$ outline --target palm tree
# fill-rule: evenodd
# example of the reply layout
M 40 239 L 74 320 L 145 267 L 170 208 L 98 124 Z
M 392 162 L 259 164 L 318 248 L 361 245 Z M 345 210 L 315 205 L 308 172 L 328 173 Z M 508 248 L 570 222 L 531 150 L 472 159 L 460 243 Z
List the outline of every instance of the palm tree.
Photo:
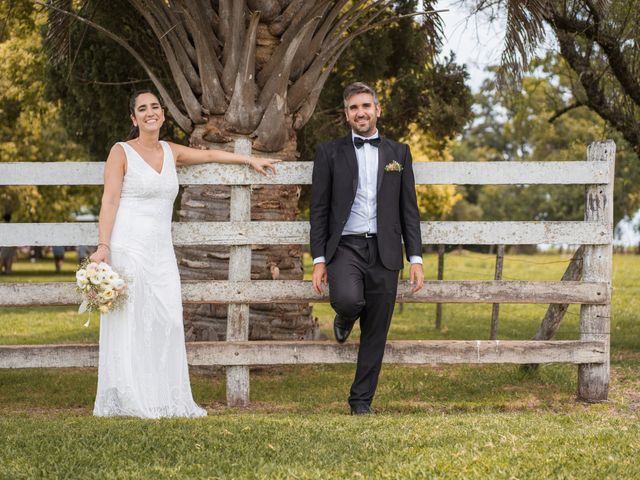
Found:
M 296 133 L 310 118 L 334 64 L 353 39 L 369 30 L 398 20 L 403 16 L 392 13 L 393 2 L 381 0 L 132 0 L 128 2 L 147 23 L 139 29 L 152 31 L 164 54 L 164 58 L 144 58 L 133 34 L 129 40 L 77 14 L 78 4 L 69 0 L 55 0 L 45 4 L 50 10 L 50 43 L 64 49 L 69 18 L 83 22 L 101 31 L 128 51 L 145 70 L 165 102 L 168 114 L 187 133 L 192 146 L 231 150 L 238 139 L 251 139 L 253 152 L 263 152 L 286 161 L 296 161 Z M 251 339 L 272 338 L 313 338 L 317 329 L 308 305 L 251 305 Z M 182 221 L 223 221 L 229 218 L 230 187 L 188 186 L 182 195 L 179 215 Z M 296 244 L 253 248 L 252 278 L 302 279 L 302 248 Z M 297 213 L 300 188 L 296 186 L 265 186 L 253 189 L 251 215 L 253 220 L 293 220 Z M 228 248 L 200 246 L 177 249 L 182 279 L 226 279 L 228 268 Z M 188 339 L 208 340 L 223 339 L 226 331 L 227 306 L 197 305 L 184 308 Z M 425 16 L 425 24 L 435 37 L 439 16 Z M 170 84 L 166 84 L 161 71 L 169 71 Z M 426 11 L 432 2 L 423 2 Z

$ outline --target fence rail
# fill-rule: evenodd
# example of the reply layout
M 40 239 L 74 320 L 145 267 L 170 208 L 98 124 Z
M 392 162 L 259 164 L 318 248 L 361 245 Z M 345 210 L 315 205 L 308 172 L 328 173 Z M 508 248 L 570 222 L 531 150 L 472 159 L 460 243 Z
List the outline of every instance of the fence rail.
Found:
M 400 283 L 397 295 L 397 303 L 502 303 L 525 304 L 602 304 L 610 301 L 609 287 L 606 283 L 586 282 L 484 281 L 425 281 L 424 288 L 419 292 L 411 293 L 411 287 L 405 282 Z M 182 286 L 182 303 L 255 303 L 329 302 L 328 294 L 320 295 L 315 294 L 309 281 L 286 280 L 232 281 L 184 282 Z M 0 284 L 0 306 L 35 306 L 80 304 L 80 297 L 75 291 L 75 283 L 54 282 L 56 283 L 28 283 Z
M 615 145 L 612 141 L 590 144 L 587 161 L 559 162 L 439 162 L 414 164 L 417 184 L 534 184 L 585 184 L 585 221 L 539 222 L 422 222 L 422 241 L 426 244 L 471 244 L 494 245 L 560 243 L 584 245 L 582 281 L 539 282 L 531 281 L 446 281 L 426 282 L 424 290 L 412 295 L 406 282 L 400 284 L 397 300 L 402 303 L 534 303 L 581 304 L 580 341 L 393 341 L 388 344 L 384 360 L 389 363 L 417 364 L 440 363 L 505 363 L 528 364 L 558 362 L 579 364 L 579 395 L 587 401 L 606 401 L 608 391 L 613 211 L 613 184 Z M 327 302 L 327 295 L 314 295 L 308 281 L 250 281 L 251 244 L 307 244 L 309 239 L 309 225 L 305 222 L 250 222 L 250 185 L 310 184 L 312 166 L 311 162 L 292 162 L 278 165 L 278 176 L 262 177 L 245 166 L 204 165 L 179 170 L 179 183 L 232 185 L 230 222 L 173 223 L 173 240 L 176 245 L 231 245 L 229 281 L 192 282 L 183 284 L 183 300 L 187 303 L 229 303 L 227 342 L 201 342 L 188 344 L 189 363 L 193 365 L 218 365 L 227 367 L 227 403 L 235 405 L 247 404 L 249 397 L 249 366 L 315 363 L 349 363 L 355 361 L 358 345 L 354 343 L 339 345 L 329 342 L 248 342 L 249 303 Z M 101 185 L 103 164 L 86 162 L 36 163 L 0 163 L 0 185 Z M 0 368 L 71 367 L 91 367 L 97 364 L 97 346 L 93 345 L 0 346 Z M 62 224 L 0 224 L 0 246 L 43 245 L 92 245 L 97 237 L 97 224 L 66 223 Z M 29 284 L 0 284 L 0 306 L 63 305 L 78 303 L 71 283 Z M 246 140 L 237 140 L 235 146 L 237 152 L 250 153 L 252 145 Z
M 522 364 L 541 363 L 603 363 L 606 359 L 606 343 L 601 341 L 452 341 L 389 341 L 385 350 L 384 362 L 399 364 L 455 364 L 468 363 L 477 364 L 500 363 Z M 310 364 L 338 364 L 355 362 L 359 343 L 353 342 L 342 345 L 324 341 L 229 341 L 225 342 L 191 342 L 186 344 L 189 365 L 240 367 L 271 365 Z M 95 367 L 98 363 L 98 345 L 38 345 L 34 346 L 0 346 L 0 368 L 46 368 Z
M 564 162 L 415 162 L 414 169 L 417 184 L 557 184 L 607 184 L 609 176 L 609 165 L 605 163 L 599 164 L 589 161 L 566 161 Z M 102 185 L 104 164 L 100 162 L 8 162 L 0 164 L 0 185 Z M 291 162 L 278 165 L 278 176 L 263 176 L 244 166 L 211 164 L 178 169 L 180 184 L 211 184 L 213 178 L 218 185 L 254 185 L 311 184 L 312 162 Z
M 606 223 L 573 221 L 555 222 L 421 222 L 422 244 L 471 244 L 484 245 L 505 244 L 509 245 L 555 243 L 605 245 L 612 241 L 612 233 Z M 173 227 L 173 241 L 175 246 L 206 245 L 309 244 L 309 222 L 232 221 L 228 222 L 174 222 Z M 98 231 L 96 223 L 15 223 L 11 224 L 0 224 L 0 244 L 6 246 L 38 245 L 45 246 L 95 245 Z

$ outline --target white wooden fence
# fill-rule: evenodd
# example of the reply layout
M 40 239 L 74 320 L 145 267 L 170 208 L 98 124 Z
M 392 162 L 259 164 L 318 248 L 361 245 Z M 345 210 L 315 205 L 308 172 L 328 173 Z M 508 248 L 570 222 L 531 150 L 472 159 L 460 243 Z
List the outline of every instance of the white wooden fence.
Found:
M 423 244 L 523 244 L 560 243 L 585 245 L 583 280 L 579 282 L 494 281 L 427 281 L 422 291 L 412 295 L 406 284 L 400 284 L 398 302 L 461 303 L 581 303 L 580 339 L 572 341 L 392 341 L 388 343 L 384 362 L 409 364 L 456 363 L 503 363 L 524 364 L 559 362 L 579 364 L 579 397 L 592 402 L 607 400 L 609 378 L 609 338 L 612 266 L 613 194 L 615 145 L 611 140 L 590 145 L 586 161 L 556 162 L 505 162 L 415 163 L 416 182 L 420 184 L 585 184 L 585 221 L 535 222 L 424 222 L 421 227 Z M 351 363 L 356 360 L 357 342 L 339 345 L 332 341 L 248 341 L 249 303 L 327 302 L 329 297 L 315 295 L 308 281 L 250 281 L 251 244 L 306 244 L 309 240 L 308 222 L 251 222 L 249 209 L 250 185 L 279 184 L 310 184 L 312 166 L 310 162 L 280 164 L 277 176 L 264 177 L 243 166 L 204 165 L 181 170 L 179 176 L 181 184 L 219 184 L 232 185 L 230 222 L 173 223 L 173 239 L 175 245 L 232 245 L 229 281 L 191 282 L 183 284 L 183 302 L 188 303 L 229 303 L 227 342 L 193 342 L 186 346 L 190 365 L 219 365 L 227 368 L 227 400 L 230 405 L 243 405 L 249 402 L 249 366 L 263 365 Z M 102 163 L 0 163 L 0 185 L 98 185 L 102 183 Z M 93 367 L 97 365 L 97 345 L 0 346 L 0 368 Z M 57 223 L 53 224 L 0 224 L 0 246 L 96 244 L 97 224 Z M 0 306 L 68 305 L 79 302 L 72 283 L 15 284 L 0 284 Z M 250 143 L 238 140 L 235 151 L 250 153 Z

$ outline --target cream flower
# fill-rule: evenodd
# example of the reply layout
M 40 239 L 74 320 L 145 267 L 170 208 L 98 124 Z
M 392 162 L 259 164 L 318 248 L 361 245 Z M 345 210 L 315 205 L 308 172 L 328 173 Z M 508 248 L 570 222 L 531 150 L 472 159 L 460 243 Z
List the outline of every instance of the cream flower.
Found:
M 92 262 L 87 265 L 79 269 L 76 273 L 76 282 L 77 286 L 76 291 L 82 296 L 82 302 L 78 312 L 91 311 L 98 311 L 104 314 L 110 312 L 115 308 L 119 308 L 122 302 L 120 301 L 127 295 L 125 290 L 127 286 L 125 280 L 105 262 Z
M 103 262 L 99 262 L 97 270 L 101 273 L 107 273 L 111 271 L 111 268 L 107 263 Z
M 111 288 L 105 288 L 100 294 L 101 299 L 106 300 L 112 300 L 115 296 L 115 291 Z
M 87 282 L 87 277 L 86 270 L 82 269 L 81 269 L 76 272 L 76 278 L 77 284 L 80 288 L 81 287 Z
M 112 271 L 111 271 L 107 273 L 108 284 L 113 286 L 114 282 L 119 278 L 119 275 L 116 273 Z

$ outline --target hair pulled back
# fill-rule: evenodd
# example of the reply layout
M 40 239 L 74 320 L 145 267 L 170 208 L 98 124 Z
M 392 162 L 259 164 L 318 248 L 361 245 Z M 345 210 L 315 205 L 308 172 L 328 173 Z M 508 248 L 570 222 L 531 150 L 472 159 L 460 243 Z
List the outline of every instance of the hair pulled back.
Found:
M 128 103 L 129 111 L 130 115 L 135 116 L 135 107 L 137 98 L 141 95 L 147 93 L 154 95 L 162 106 L 162 102 L 158 94 L 154 91 L 150 89 L 141 89 L 133 92 L 129 99 L 129 105 Z M 131 140 L 139 137 L 139 127 L 132 125 L 127 140 Z

